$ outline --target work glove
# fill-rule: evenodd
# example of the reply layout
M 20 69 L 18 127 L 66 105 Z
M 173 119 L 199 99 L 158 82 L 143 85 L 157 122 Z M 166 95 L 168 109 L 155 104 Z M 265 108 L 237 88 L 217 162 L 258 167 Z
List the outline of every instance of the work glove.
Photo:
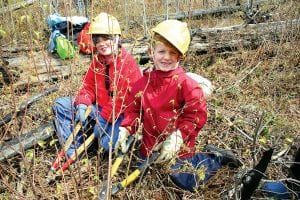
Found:
M 122 153 L 126 153 L 127 147 L 126 143 L 128 138 L 130 134 L 128 130 L 127 129 L 123 127 L 119 127 L 119 132 L 118 139 L 115 145 L 115 153 L 118 154 L 118 150 L 121 148 Z
M 79 104 L 77 107 L 77 113 L 76 111 L 75 121 L 76 123 L 80 121 L 83 125 L 84 124 L 86 120 L 85 115 L 85 113 L 87 109 L 87 105 L 83 104 Z
M 167 137 L 165 141 L 158 145 L 159 148 L 160 146 L 160 154 L 156 161 L 157 162 L 164 162 L 172 159 L 176 153 L 180 150 L 180 148 L 183 143 L 183 139 L 180 130 L 176 130 Z M 155 150 L 157 149 L 156 147 Z

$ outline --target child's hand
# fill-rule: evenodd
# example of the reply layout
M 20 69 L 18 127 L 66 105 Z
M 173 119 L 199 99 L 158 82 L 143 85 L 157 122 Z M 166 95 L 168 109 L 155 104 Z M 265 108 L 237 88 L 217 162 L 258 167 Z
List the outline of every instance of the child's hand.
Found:
M 176 130 L 178 131 L 175 131 L 170 135 L 166 138 L 166 140 L 162 143 L 160 152 L 160 156 L 157 158 L 156 162 L 164 162 L 172 159 L 173 156 L 179 151 L 182 144 L 183 144 L 183 139 L 180 130 Z

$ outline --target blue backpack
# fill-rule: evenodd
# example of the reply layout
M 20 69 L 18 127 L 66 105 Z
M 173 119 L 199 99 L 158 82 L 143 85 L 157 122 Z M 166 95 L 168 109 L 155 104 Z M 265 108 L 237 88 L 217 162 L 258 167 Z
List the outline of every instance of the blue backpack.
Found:
M 77 44 L 77 41 L 78 35 L 88 21 L 88 18 L 80 16 L 63 17 L 56 13 L 57 14 L 49 15 L 47 18 L 47 23 L 48 25 L 51 29 L 51 34 L 49 43 L 48 48 L 49 52 L 54 53 L 56 51 L 62 59 L 74 57 L 73 52 L 75 52 L 74 46 L 78 45 Z M 63 37 L 58 38 L 59 44 L 60 53 L 57 52 L 57 39 L 58 36 L 65 36 Z M 65 41 L 69 39 L 69 42 Z

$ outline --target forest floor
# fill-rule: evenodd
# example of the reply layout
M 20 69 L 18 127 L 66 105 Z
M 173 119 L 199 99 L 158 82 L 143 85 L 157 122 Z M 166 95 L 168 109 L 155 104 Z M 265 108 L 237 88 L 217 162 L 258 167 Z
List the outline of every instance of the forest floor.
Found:
M 231 51 L 222 54 L 212 51 L 202 55 L 190 50 L 185 61 L 185 67 L 186 71 L 197 73 L 211 80 L 214 86 L 214 93 L 207 99 L 209 108 L 209 118 L 207 123 L 200 133 L 197 140 L 197 147 L 200 151 L 206 144 L 213 144 L 222 148 L 232 150 L 243 163 L 242 167 L 234 170 L 227 168 L 223 168 L 207 183 L 199 188 L 198 193 L 190 193 L 175 186 L 167 175 L 167 167 L 156 164 L 152 165 L 142 179 L 132 184 L 112 198 L 115 199 L 220 199 L 239 182 L 241 176 L 256 165 L 264 152 L 270 148 L 274 149 L 273 157 L 265 173 L 264 179 L 278 180 L 287 178 L 287 170 L 292 163 L 295 153 L 300 145 L 300 125 L 299 121 L 300 113 L 300 30 L 299 25 L 292 34 L 282 34 L 278 40 L 265 40 L 253 48 L 246 48 L 241 46 Z M 10 71 L 13 75 L 13 84 L 0 84 L 0 119 L 10 113 L 14 114 L 11 121 L 0 128 L 0 146 L 21 135 L 52 121 L 51 107 L 55 99 L 62 96 L 74 96 L 80 87 L 83 76 L 89 66 L 90 56 L 79 54 L 72 59 L 62 61 L 56 55 L 47 53 L 47 41 L 49 34 L 44 21 L 27 21 L 40 28 L 42 37 L 37 44 L 26 31 L 29 28 L 20 21 L 24 11 L 17 11 L 15 24 L 20 40 L 14 41 L 13 36 L 8 35 L 1 39 L 0 48 L 1 58 L 9 62 Z M 53 136 L 44 141 L 40 141 L 29 149 L 21 148 L 17 155 L 0 162 L 0 199 L 96 199 L 105 179 L 108 168 L 108 158 L 95 151 L 89 151 L 65 173 L 61 180 L 52 185 L 47 184 L 46 175 L 55 156 L 60 148 L 58 143 L 57 136 Z M 296 1 L 274 1 L 275 3 L 261 6 L 262 11 L 271 13 L 271 21 L 291 20 L 300 18 L 300 3 Z M 244 23 L 241 12 L 232 14 L 204 17 L 187 21 L 191 28 L 210 28 L 230 26 Z M 30 106 L 22 115 L 17 117 L 15 111 L 23 101 L 34 95 L 53 87 L 58 87 L 57 91 L 50 94 Z M 48 67 L 64 69 L 55 71 L 57 77 L 49 82 L 43 82 L 36 77 L 38 63 L 48 63 Z M 143 38 L 143 26 L 134 27 L 134 22 L 123 36 L 125 39 Z M 129 172 L 128 164 L 136 152 L 132 150 L 121 166 L 119 174 L 112 181 L 119 181 Z M 258 188 L 253 195 L 253 199 L 262 199 L 266 198 Z M 115 10 L 107 9 L 124 24 L 122 14 Z M 36 7 L 28 6 L 27 11 L 36 17 L 41 13 L 33 12 Z M 5 25 L 1 24 L 0 32 L 6 30 Z M 50 76 L 44 68 L 44 77 Z M 58 74 L 68 70 L 68 75 Z M 32 49 L 33 44 L 37 46 L 37 50 Z M 112 6 L 107 2 L 107 8 Z M 222 34 L 219 39 L 222 43 Z

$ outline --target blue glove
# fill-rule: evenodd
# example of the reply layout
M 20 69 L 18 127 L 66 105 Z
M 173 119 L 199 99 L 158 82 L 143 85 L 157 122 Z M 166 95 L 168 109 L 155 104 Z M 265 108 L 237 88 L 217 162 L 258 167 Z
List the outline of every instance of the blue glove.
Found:
M 79 104 L 77 107 L 77 110 L 75 118 L 75 119 L 76 124 L 79 120 L 82 124 L 84 124 L 86 120 L 85 116 L 86 108 L 87 110 L 87 105 L 83 104 Z

